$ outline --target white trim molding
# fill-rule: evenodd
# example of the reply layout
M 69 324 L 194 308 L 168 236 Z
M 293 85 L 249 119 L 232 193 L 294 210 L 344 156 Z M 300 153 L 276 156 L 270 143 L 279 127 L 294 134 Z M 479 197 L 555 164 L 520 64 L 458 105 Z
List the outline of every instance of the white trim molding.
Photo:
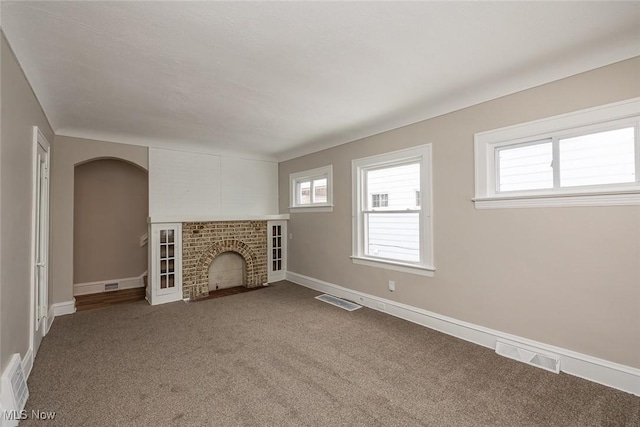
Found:
M 166 223 L 202 222 L 233 221 L 247 221 L 245 220 L 256 221 L 283 220 L 290 220 L 290 214 L 273 214 L 271 215 L 184 215 L 162 216 L 153 216 L 147 218 L 147 224 Z
M 485 347 L 495 349 L 497 340 L 501 339 L 531 347 L 535 347 L 556 355 L 560 356 L 560 370 L 568 374 L 640 396 L 640 369 L 634 368 L 555 346 L 542 343 L 445 316 L 412 306 L 353 290 L 331 283 L 288 271 L 287 280 L 323 293 L 327 293 L 391 315 Z
M 596 193 L 568 195 L 532 196 L 515 196 L 507 198 L 503 197 L 485 198 L 476 198 L 472 199 L 475 203 L 475 208 L 480 209 L 509 208 L 528 208 L 551 207 L 604 206 L 625 206 L 640 205 L 640 193 L 636 192 L 611 192 L 609 193 Z
M 59 316 L 73 314 L 76 312 L 76 305 L 75 307 L 76 301 L 74 297 L 73 300 L 54 304 L 52 306 L 54 318 Z
M 294 207 L 289 208 L 291 214 L 297 213 L 301 213 L 322 212 L 332 212 L 334 205 L 325 204 L 321 205 L 316 204 L 312 206 L 306 207 L 302 206 Z
M 51 145 L 37 125 L 33 127 L 32 152 L 31 235 L 30 284 L 30 325 L 29 352 L 33 360 L 37 340 L 38 342 L 46 335 L 48 322 L 45 311 L 48 305 L 49 298 L 48 291 L 49 286 L 50 256 L 49 250 L 50 238 L 51 201 L 50 192 Z M 41 158 L 40 149 L 44 153 Z
M 76 312 L 75 302 L 76 302 L 75 298 L 72 299 L 74 300 L 65 302 L 52 304 L 49 308 L 47 319 L 46 329 L 46 333 L 48 333 L 56 317 L 64 315 L 73 314 Z
M 475 178 L 475 196 L 472 200 L 478 209 L 591 206 L 607 206 L 640 205 L 640 97 L 596 107 L 497 129 L 474 134 Z M 635 160 L 635 181 L 615 184 L 572 186 L 562 186 L 561 175 L 562 171 L 559 145 L 563 139 L 623 128 L 634 128 Z M 509 191 L 499 191 L 499 167 L 498 152 L 502 149 L 530 144 L 536 142 L 544 142 L 552 145 L 553 188 L 545 189 Z
M 48 334 L 51 327 L 55 318 L 55 308 L 52 304 L 49 308 L 48 314 L 47 321 L 46 333 Z

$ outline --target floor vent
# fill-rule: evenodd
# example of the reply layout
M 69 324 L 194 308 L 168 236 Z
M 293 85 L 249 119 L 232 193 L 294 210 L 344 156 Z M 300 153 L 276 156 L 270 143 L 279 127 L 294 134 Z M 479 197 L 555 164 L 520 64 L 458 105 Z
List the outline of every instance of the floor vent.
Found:
M 315 298 L 322 301 L 338 307 L 348 311 L 353 311 L 358 309 L 362 307 L 362 306 L 340 298 L 326 294 L 322 294 L 324 295 L 316 296 Z
M 21 412 L 24 408 L 29 395 L 26 381 L 21 362 L 20 356 L 17 352 L 11 358 L 8 366 L 4 372 L 1 379 L 2 383 L 2 404 L 5 409 Z
M 116 290 L 119 288 L 119 284 L 116 282 L 112 283 L 106 283 L 104 287 L 104 290 L 107 291 Z
M 559 373 L 560 369 L 560 360 L 559 356 L 547 353 L 544 352 L 536 348 L 501 340 L 497 340 L 496 349 L 496 353 L 509 358 L 556 373 Z

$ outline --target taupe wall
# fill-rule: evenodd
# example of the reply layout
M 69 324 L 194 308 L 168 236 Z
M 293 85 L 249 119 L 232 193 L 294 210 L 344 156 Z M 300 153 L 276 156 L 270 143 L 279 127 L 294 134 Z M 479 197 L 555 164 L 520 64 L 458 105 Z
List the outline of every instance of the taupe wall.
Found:
M 629 60 L 412 125 L 282 163 L 279 168 L 279 195 L 289 195 L 288 175 L 292 173 L 333 163 L 335 206 L 333 213 L 292 213 L 288 228 L 294 239 L 289 241 L 288 264 L 290 271 L 400 302 L 465 321 L 634 367 L 640 369 L 640 207 L 591 207 L 476 210 L 471 200 L 474 194 L 473 137 L 474 133 L 640 96 L 640 57 Z M 435 277 L 429 278 L 353 264 L 349 258 L 351 251 L 351 160 L 426 143 L 433 143 Z M 280 211 L 286 214 L 289 201 L 286 196 L 280 198 Z M 389 279 L 396 280 L 396 291 L 392 293 L 386 288 Z
M 113 159 L 101 159 L 84 163 L 75 167 L 74 192 L 74 283 L 83 283 L 139 276 L 147 270 L 147 246 L 140 247 L 140 237 L 147 232 L 148 202 L 148 175 L 146 171 L 125 161 Z
M 3 34 L 0 48 L 1 78 L 1 140 L 0 191 L 2 200 L 0 218 L 0 288 L 2 294 L 0 304 L 0 371 L 3 371 L 11 355 L 18 352 L 23 358 L 29 347 L 30 331 L 31 254 L 32 236 L 31 214 L 32 208 L 33 158 L 33 126 L 38 126 L 49 142 L 53 143 L 53 133 L 45 116 Z
M 56 136 L 54 142 L 52 172 L 52 203 L 51 207 L 52 235 L 52 253 L 51 260 L 52 282 L 52 294 L 50 294 L 50 303 L 56 303 L 69 301 L 73 300 L 73 274 L 74 270 L 73 249 L 74 207 L 74 175 L 75 165 L 94 159 L 107 158 L 116 158 L 128 161 L 148 170 L 148 149 L 145 147 L 68 137 Z

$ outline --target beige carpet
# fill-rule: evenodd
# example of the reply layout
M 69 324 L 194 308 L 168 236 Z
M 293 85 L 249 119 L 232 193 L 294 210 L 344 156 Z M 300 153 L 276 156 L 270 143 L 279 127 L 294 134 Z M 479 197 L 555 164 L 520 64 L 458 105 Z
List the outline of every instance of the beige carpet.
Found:
M 181 302 L 154 307 L 142 302 L 109 307 L 57 318 L 43 342 L 29 380 L 30 398 L 26 408 L 58 412 L 54 423 L 28 420 L 20 425 L 100 426 L 206 426 L 254 425 L 373 426 L 472 426 L 487 425 L 518 426 L 640 426 L 640 398 L 565 374 L 557 375 L 498 356 L 492 351 L 363 307 L 351 313 L 314 299 L 318 293 L 284 281 L 262 290 L 189 304 Z

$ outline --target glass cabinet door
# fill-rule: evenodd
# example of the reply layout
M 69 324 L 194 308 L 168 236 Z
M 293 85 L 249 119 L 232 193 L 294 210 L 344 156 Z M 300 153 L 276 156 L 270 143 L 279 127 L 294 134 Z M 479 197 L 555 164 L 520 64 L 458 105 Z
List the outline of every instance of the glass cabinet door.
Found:
M 181 273 L 181 224 L 152 224 L 152 254 L 153 273 L 151 282 L 152 286 L 151 301 L 152 305 L 178 300 L 182 298 Z
M 159 275 L 160 283 L 159 290 L 172 290 L 175 286 L 175 277 L 176 273 L 175 266 L 175 229 L 161 229 L 159 242 L 160 246 L 160 254 L 159 258 L 160 262 L 160 270 Z
M 287 235 L 286 228 L 286 221 L 269 221 L 267 225 L 268 231 L 268 281 L 271 282 L 277 281 L 285 279 L 286 269 L 286 239 Z

